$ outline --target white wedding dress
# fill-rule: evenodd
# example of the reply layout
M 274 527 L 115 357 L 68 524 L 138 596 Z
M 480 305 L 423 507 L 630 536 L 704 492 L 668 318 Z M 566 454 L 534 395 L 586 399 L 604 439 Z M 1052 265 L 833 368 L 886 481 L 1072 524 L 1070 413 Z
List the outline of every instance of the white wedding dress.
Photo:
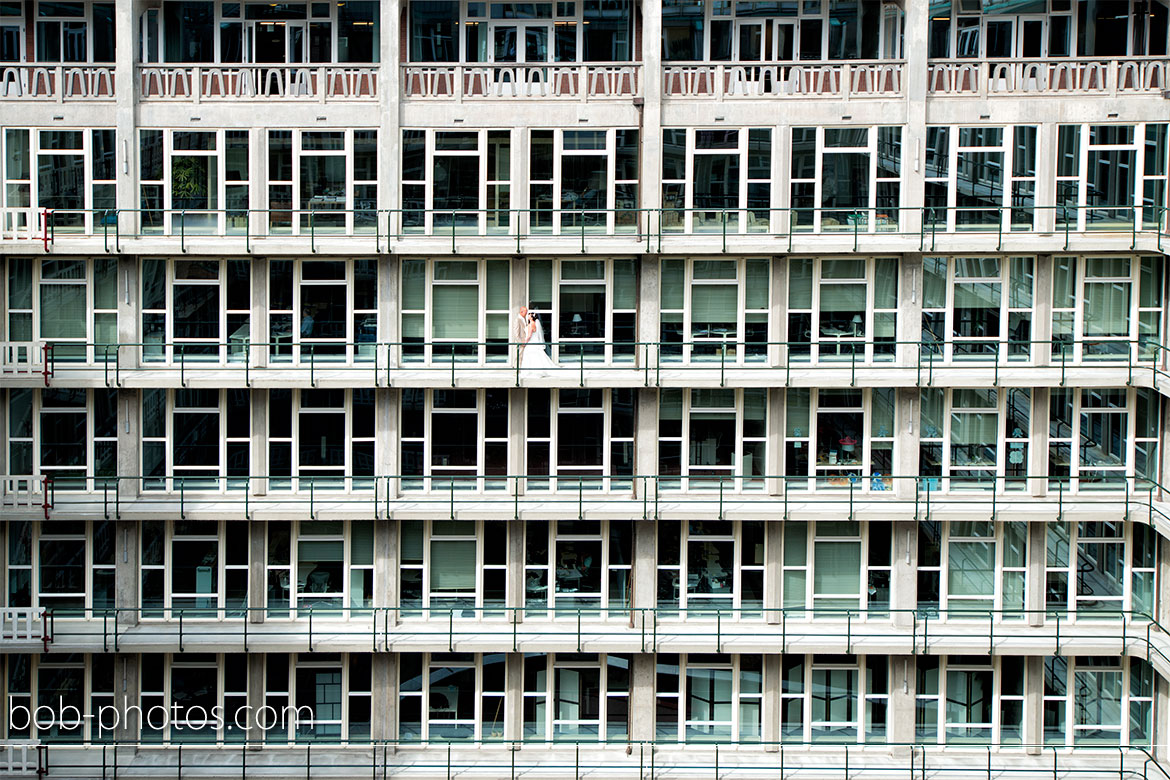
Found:
M 521 348 L 520 366 L 521 370 L 548 372 L 557 367 L 547 354 L 543 328 L 538 316 L 535 320 L 535 330 L 525 346 Z

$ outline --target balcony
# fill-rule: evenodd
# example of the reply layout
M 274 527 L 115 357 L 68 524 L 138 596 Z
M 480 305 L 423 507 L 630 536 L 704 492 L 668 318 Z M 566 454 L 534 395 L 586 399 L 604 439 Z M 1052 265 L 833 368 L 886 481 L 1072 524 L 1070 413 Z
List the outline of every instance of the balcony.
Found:
M 213 63 L 204 65 L 136 65 L 136 80 L 142 102 L 179 101 L 198 103 L 215 101 L 236 102 L 279 100 L 330 103 L 345 102 L 372 102 L 378 99 L 378 64 L 284 65 L 226 65 Z
M 1170 87 L 1170 59 L 1163 57 L 1135 57 L 1124 59 L 1068 59 L 1016 59 L 991 61 L 969 60 L 931 60 L 928 65 L 928 90 L 934 96 L 1062 96 L 1091 95 L 1120 96 L 1147 95 L 1158 97 Z
M 768 63 L 752 62 L 728 63 L 672 63 L 664 66 L 663 81 L 664 96 L 668 98 L 782 98 L 850 100 L 854 99 L 898 97 L 902 95 L 904 61 L 876 60 L 872 61 Z
M 0 100 L 51 102 L 59 103 L 89 101 L 111 102 L 115 99 L 114 84 L 114 66 L 102 64 L 65 64 L 6 63 L 0 66 Z
M 553 65 L 411 64 L 402 66 L 402 95 L 407 100 L 511 100 L 544 99 L 587 101 L 625 99 L 641 96 L 641 64 L 624 62 Z

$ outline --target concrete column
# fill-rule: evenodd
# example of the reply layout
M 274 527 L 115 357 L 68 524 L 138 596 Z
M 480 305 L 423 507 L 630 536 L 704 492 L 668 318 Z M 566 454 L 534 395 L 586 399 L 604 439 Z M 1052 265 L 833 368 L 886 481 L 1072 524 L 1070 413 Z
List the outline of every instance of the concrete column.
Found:
M 511 608 L 510 617 L 514 622 L 522 622 L 525 599 L 525 579 L 524 575 L 525 555 L 525 525 L 523 520 L 507 520 L 506 524 L 507 542 L 507 574 L 505 598 L 506 607 Z M 494 533 L 496 525 L 502 525 L 497 523 L 491 527 Z
M 1046 574 L 1045 570 L 1046 562 L 1047 522 L 1030 522 L 1028 529 L 1027 568 L 1025 588 L 1025 607 L 1028 612 L 1028 625 L 1039 626 L 1044 622 L 1043 610 L 1045 606 L 1044 600 Z
M 916 708 L 916 665 L 914 656 L 890 656 L 890 671 L 888 709 L 887 715 L 888 733 L 887 738 L 890 743 L 899 744 L 913 743 L 915 739 Z
M 259 750 L 263 745 L 265 733 L 261 727 L 259 714 L 265 703 L 265 669 L 266 655 L 262 653 L 252 653 L 248 655 L 247 686 L 247 701 L 250 708 L 249 724 L 250 728 L 247 735 L 247 743 L 250 749 Z
M 1056 204 L 1056 174 L 1058 139 L 1058 124 L 1054 122 L 1040 123 L 1037 131 L 1036 178 L 1036 191 L 1035 204 L 1040 205 Z M 1056 230 L 1057 209 L 1037 209 L 1035 213 L 1035 232 L 1040 233 L 1050 233 Z
M 1028 474 L 1033 475 L 1047 474 L 1048 465 L 1048 444 L 1049 430 L 1048 423 L 1051 388 L 1032 388 L 1032 413 L 1030 419 L 1030 440 L 1028 456 Z M 1029 480 L 1029 493 L 1035 497 L 1043 497 L 1047 491 L 1047 480 L 1035 477 Z
M 779 751 L 781 713 L 780 707 L 782 684 L 782 674 L 781 655 L 774 653 L 763 656 L 763 727 L 762 740 L 765 745 L 765 752 L 775 752 Z M 777 528 L 781 524 L 776 523 Z
M 371 656 L 372 686 L 372 713 L 371 736 L 374 741 L 382 740 L 389 741 L 395 740 L 398 735 L 398 653 L 376 653 Z
M 252 343 L 249 356 L 252 366 L 263 367 L 268 365 L 270 330 L 268 298 L 269 268 L 268 258 L 252 257 L 250 264 L 250 280 L 251 314 L 249 333 Z M 257 473 L 253 468 L 253 473 Z
M 524 680 L 523 671 L 524 653 L 508 653 L 506 658 L 505 673 L 505 739 L 516 742 L 521 742 L 523 738 L 523 686 Z M 552 684 L 551 680 L 546 684 Z
M 639 283 L 637 307 L 637 340 L 645 345 L 638 353 L 640 359 L 645 359 L 645 365 L 655 366 L 657 359 L 657 348 L 650 345 L 660 339 L 661 304 L 660 259 L 658 255 L 644 255 L 641 259 L 639 269 Z
M 903 232 L 914 233 L 921 229 L 921 208 L 924 204 L 925 184 L 922 174 L 926 147 L 926 109 L 928 86 L 927 56 L 929 49 L 929 29 L 930 21 L 929 2 L 907 2 L 902 5 L 905 11 L 904 26 L 903 53 L 906 63 L 903 71 L 907 121 L 902 138 L 903 171 L 902 196 L 903 211 L 900 225 Z
M 115 40 L 114 99 L 115 103 L 114 118 L 117 168 L 116 175 L 116 205 L 123 210 L 118 216 L 119 230 L 124 235 L 135 234 L 139 215 L 135 211 L 139 206 L 137 187 L 138 177 L 138 162 L 137 113 L 135 109 L 137 93 L 134 65 L 138 49 L 135 22 L 147 3 L 137 1 L 116 3 L 114 12 Z
M 783 522 L 778 518 L 765 524 L 765 555 L 764 604 L 766 620 L 771 624 L 781 623 L 781 609 L 783 605 L 781 588 L 782 578 L 782 568 Z
M 643 209 L 656 209 L 661 207 L 662 99 L 662 0 L 643 0 L 641 8 L 642 33 L 641 37 L 642 85 L 643 98 L 635 98 L 635 105 L 642 104 L 641 129 L 642 141 L 641 174 L 641 197 Z M 657 214 L 645 222 L 647 231 L 657 226 Z
M 400 363 L 400 347 L 395 345 L 401 342 L 400 309 L 401 260 L 393 256 L 386 255 L 378 257 L 378 306 L 379 340 L 389 344 L 387 358 L 391 367 L 397 367 Z M 379 384 L 379 378 L 375 376 L 375 385 Z
M 1043 713 L 1042 708 L 1044 679 L 1043 660 L 1042 656 L 1029 656 L 1024 659 L 1025 671 L 1023 741 L 1027 745 L 1026 752 L 1032 756 L 1042 753 L 1043 731 Z
M 633 520 L 633 561 L 631 576 L 632 603 L 635 610 L 643 610 L 642 616 L 635 615 L 635 625 L 641 625 L 640 621 L 647 618 L 646 611 L 653 610 L 656 605 L 656 568 L 657 554 L 656 549 L 657 523 L 653 520 Z
M 140 577 L 139 522 L 129 520 L 117 520 L 116 524 L 115 555 L 115 607 L 120 610 L 118 614 L 117 622 L 127 625 L 137 625 L 138 616 Z
M 1033 283 L 1033 307 L 1031 337 L 1032 342 L 1050 342 L 1052 337 L 1052 308 L 1054 273 L 1053 257 L 1049 255 L 1039 255 L 1035 260 Z M 1051 365 L 1051 349 L 1047 344 L 1033 343 L 1031 347 L 1035 364 L 1039 366 Z M 1037 201 L 1046 204 L 1053 201 Z
M 895 404 L 894 474 L 903 478 L 894 480 L 894 489 L 896 497 L 900 499 L 913 499 L 918 487 L 914 479 L 908 478 L 919 474 L 920 467 L 919 436 L 920 418 L 920 392 L 918 388 L 897 388 Z
M 398 435 L 401 398 L 401 389 L 377 388 L 375 392 L 375 475 L 391 477 L 377 487 L 379 497 L 384 500 L 388 497 L 392 500 L 400 495 L 399 477 L 401 468 Z
M 1165 762 L 1170 754 L 1170 749 L 1167 745 L 1167 735 L 1170 730 L 1170 681 L 1156 674 L 1155 681 L 1152 751 L 1159 761 Z
M 646 741 L 653 740 L 655 735 L 655 711 L 656 655 L 651 653 L 632 655 L 630 675 L 629 710 L 630 714 L 629 733 L 631 741 Z
M 786 424 L 785 416 L 786 404 L 786 391 L 782 388 L 772 388 L 768 391 L 767 424 L 767 450 L 765 470 L 769 495 L 782 495 L 787 488 L 783 477 L 784 471 L 783 461 Z
M 772 343 L 768 350 L 769 365 L 776 366 L 786 364 L 788 360 L 787 348 L 781 346 L 788 341 L 787 307 L 788 289 L 788 264 L 786 259 L 774 257 L 771 263 L 771 285 L 769 315 L 768 340 Z M 773 155 L 778 158 L 783 155 Z
M 393 211 L 400 208 L 400 191 L 396 174 L 399 166 L 401 137 L 400 68 L 398 55 L 400 36 L 400 21 L 402 17 L 403 0 L 382 0 L 379 4 L 379 62 L 378 89 L 379 111 L 379 163 L 378 202 L 381 209 L 390 209 L 388 233 L 392 234 L 400 219 Z
M 249 530 L 249 581 L 248 592 L 249 620 L 253 623 L 263 623 L 266 613 L 261 608 L 266 606 L 267 576 L 266 568 L 267 558 L 267 522 L 250 521 Z
M 138 710 L 132 708 L 140 704 L 141 685 L 140 668 L 140 658 L 137 653 L 117 654 L 114 661 L 114 705 L 120 716 L 117 726 L 114 730 L 113 738 L 120 742 L 136 742 L 140 736 L 141 722 Z
M 267 389 L 253 389 L 250 393 L 251 415 L 251 448 L 249 473 L 254 476 L 264 477 L 270 474 L 268 452 L 268 409 L 269 393 Z M 251 479 L 250 489 L 254 495 L 267 495 L 269 486 L 267 478 Z
M 399 523 L 395 520 L 374 520 L 374 607 L 397 607 L 399 603 L 398 570 L 399 554 Z
M 141 298 L 140 267 L 137 258 L 132 256 L 120 256 L 118 262 L 117 296 L 118 310 L 117 341 L 121 344 L 136 344 L 142 342 L 140 330 L 141 318 L 140 314 Z M 139 364 L 141 349 L 137 347 L 126 347 L 118 350 L 117 361 L 122 368 L 136 368 Z
M 519 361 L 519 341 L 521 337 L 516 319 L 519 315 L 519 308 L 528 306 L 528 259 L 524 257 L 515 257 L 511 259 L 509 285 L 510 303 L 509 340 L 517 345 L 510 350 L 510 359 Z M 513 399 L 511 408 L 513 431 L 515 431 L 517 402 Z M 518 406 L 522 413 L 525 403 L 522 396 Z M 522 468 L 511 473 L 518 474 L 522 473 Z M 523 443 L 522 436 L 519 442 Z M 519 189 L 528 189 L 523 187 Z
M 655 477 L 658 473 L 658 392 L 656 388 L 638 388 L 635 415 L 635 483 L 634 495 L 642 498 L 641 491 L 646 490 L 646 498 L 653 499 L 657 493 L 657 482 L 653 479 L 640 480 L 636 477 Z
M 923 259 L 921 254 L 914 253 L 903 255 L 899 264 L 898 307 L 896 327 L 897 340 L 904 343 L 895 351 L 900 365 L 914 367 L 919 359 L 919 349 L 916 345 L 921 342 L 922 326 L 922 305 Z
M 1157 577 L 1156 581 L 1160 583 L 1166 583 L 1170 574 L 1170 546 L 1165 539 L 1160 539 L 1157 545 L 1156 559 Z M 1165 625 L 1170 622 L 1170 594 L 1162 596 L 1163 587 L 1156 592 L 1153 611 L 1159 623 Z
M 918 521 L 897 521 L 892 524 L 891 599 L 892 619 L 895 626 L 901 628 L 909 628 L 913 623 L 914 613 L 907 611 L 917 609 L 917 557 Z

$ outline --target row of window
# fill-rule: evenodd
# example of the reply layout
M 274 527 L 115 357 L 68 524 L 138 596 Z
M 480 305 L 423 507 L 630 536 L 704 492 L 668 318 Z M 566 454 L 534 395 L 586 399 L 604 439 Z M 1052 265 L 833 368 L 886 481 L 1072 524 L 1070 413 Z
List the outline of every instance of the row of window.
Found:
M 260 63 L 377 62 L 380 15 L 378 2 L 310 3 L 212 2 L 208 0 L 170 0 L 162 8 L 145 11 L 138 21 L 138 57 L 141 62 L 196 63 Z M 897 58 L 902 57 L 903 13 L 895 7 L 876 7 L 861 0 L 795 0 L 727 4 L 697 0 L 673 0 L 662 5 L 663 55 L 665 60 L 771 62 Z M 409 2 L 408 58 L 413 62 L 526 63 L 638 60 L 635 5 L 628 0 L 516 3 L 473 0 Z M 945 1 L 931 6 L 930 58 L 1020 58 L 1150 56 L 1166 55 L 1169 11 L 1165 0 L 1109 0 L 1105 2 L 1032 0 L 1007 7 L 979 0 Z M 19 1 L 0 4 L 0 62 L 20 62 L 24 48 L 34 49 L 37 62 L 113 62 L 114 54 L 113 3 L 96 2 L 38 2 L 26 14 Z M 25 39 L 35 30 L 35 45 Z
M 1029 362 L 1049 349 L 1052 362 L 1153 358 L 1161 340 L 1165 278 L 1162 261 L 1154 257 L 1058 257 L 1053 260 L 1013 257 L 926 257 L 922 263 L 922 340 L 928 360 L 994 359 Z M 141 264 L 143 363 L 193 361 L 244 362 L 251 344 L 262 343 L 271 364 L 325 361 L 374 362 L 378 359 L 378 273 L 376 260 L 270 260 L 267 269 L 267 316 L 252 312 L 254 275 L 249 260 L 147 258 Z M 545 325 L 553 360 L 621 362 L 640 358 L 635 331 L 639 264 L 634 260 L 556 260 L 535 258 L 528 260 L 527 301 L 514 301 L 510 260 L 403 260 L 401 266 L 401 344 L 396 346 L 403 362 L 509 363 L 523 335 L 514 308 L 525 304 Z M 793 258 L 785 260 L 788 362 L 891 361 L 898 355 L 899 261 L 895 258 Z M 666 259 L 660 260 L 660 362 L 769 363 L 773 260 Z M 54 359 L 102 362 L 113 359 L 117 330 L 117 260 L 7 259 L 7 328 L 10 341 L 50 341 Z M 1032 343 L 1037 267 L 1053 272 L 1051 345 Z M 267 327 L 267 342 L 252 338 Z
M 375 588 L 397 590 L 401 616 L 416 617 L 436 612 L 470 618 L 505 616 L 507 575 L 522 568 L 524 609 L 530 617 L 588 615 L 626 619 L 632 603 L 632 521 L 526 521 L 523 531 L 523 558 L 508 559 L 507 535 L 484 521 L 401 521 L 399 528 L 400 558 L 393 582 L 375 581 L 372 521 L 269 522 L 265 528 L 233 521 L 142 522 L 139 550 L 141 607 L 145 618 L 191 615 L 241 617 L 249 606 L 275 618 L 305 616 L 310 611 L 332 616 L 368 614 L 375 602 Z M 780 534 L 768 541 L 763 521 L 658 521 L 655 552 L 657 616 L 727 616 L 759 619 L 764 613 L 766 591 L 773 591 L 788 615 L 842 617 L 848 610 L 884 620 L 891 605 L 892 525 L 883 521 L 785 521 Z M 921 613 L 986 619 L 990 612 L 1008 622 L 1025 618 L 1030 527 L 1024 521 L 934 521 L 920 523 L 917 541 L 917 608 Z M 1147 525 L 1087 521 L 1044 523 L 1044 609 L 1088 618 L 1126 612 L 1153 614 L 1157 536 Z M 100 615 L 114 606 L 114 534 L 112 521 L 11 521 L 6 574 L 8 607 L 49 607 L 62 617 Z M 248 604 L 249 534 L 261 534 L 265 543 L 265 604 Z M 769 559 L 779 564 L 776 576 L 765 572 Z
M 694 489 L 763 490 L 766 478 L 783 476 L 788 490 L 839 488 L 876 492 L 894 490 L 899 476 L 917 477 L 917 489 L 1024 491 L 1030 479 L 1048 478 L 1052 490 L 1116 489 L 1134 480 L 1139 488 L 1156 477 L 1161 396 L 1145 388 L 1050 389 L 1047 410 L 1034 408 L 1031 389 L 928 388 L 921 390 L 918 415 L 896 414 L 894 389 L 796 389 L 770 391 L 786 404 L 782 420 L 769 420 L 768 389 L 665 389 L 659 392 L 657 439 L 659 490 Z M 634 389 L 402 390 L 398 442 L 403 490 L 508 490 L 523 475 L 529 490 L 622 490 L 634 483 Z M 245 490 L 250 477 L 265 477 L 267 491 L 322 489 L 372 490 L 375 479 L 375 391 L 371 389 L 169 390 L 159 388 L 142 391 L 141 475 L 143 490 Z M 102 489 L 102 477 L 115 477 L 118 409 L 115 390 L 15 389 L 8 390 L 8 467 L 11 474 L 52 476 L 58 489 Z M 901 428 L 918 431 L 918 473 L 908 475 L 894 457 L 894 437 Z M 1037 473 L 1028 450 L 1046 418 L 1047 473 Z M 782 446 L 780 473 L 767 472 L 767 447 Z M 249 468 L 266 440 L 268 473 L 252 474 Z M 522 446 L 524 474 L 509 473 L 510 451 Z M 524 398 L 523 419 L 511 421 L 510 393 Z M 522 444 L 510 442 L 512 423 L 526 427 Z M 267 404 L 262 419 L 254 416 L 253 404 Z
M 1146 661 L 1108 656 L 1053 656 L 1034 659 L 1016 656 L 923 656 L 915 659 L 915 740 L 926 743 L 1023 745 L 1027 710 L 1039 709 L 1044 744 L 1094 747 L 1152 744 L 1155 671 Z M 532 742 L 626 742 L 630 735 L 631 656 L 619 654 L 398 653 L 397 738 L 403 741 L 502 741 L 512 728 Z M 665 742 L 761 743 L 764 738 L 763 711 L 766 704 L 778 705 L 780 740 L 791 743 L 883 743 L 889 738 L 891 659 L 878 655 L 782 655 L 775 667 L 756 654 L 658 654 L 654 657 L 654 739 Z M 371 734 L 371 656 L 367 654 L 307 653 L 254 656 L 263 666 L 263 705 L 249 705 L 249 657 L 238 654 L 141 655 L 141 696 L 128 704 L 141 707 L 142 741 L 240 742 L 262 729 L 267 743 L 365 741 Z M 6 738 L 49 741 L 111 740 L 115 713 L 114 656 L 70 654 L 34 656 L 5 655 L 6 700 L 10 702 Z M 39 720 L 28 715 L 41 705 L 55 713 L 76 707 L 77 719 Z M 1042 677 L 1043 700 L 1026 704 L 1025 686 L 1033 676 Z M 510 723 L 508 702 L 520 698 L 519 722 Z M 508 670 L 519 665 L 522 685 L 510 688 Z
M 662 231 L 668 232 L 898 231 L 901 224 L 903 165 L 901 126 L 873 127 L 792 127 L 785 151 L 778 130 L 770 127 L 734 129 L 669 128 L 662 131 Z M 139 130 L 140 229 L 145 233 L 217 234 L 374 232 L 377 206 L 378 142 L 376 130 L 143 130 Z M 508 234 L 517 228 L 514 191 L 527 185 L 527 230 L 532 233 L 635 232 L 644 221 L 639 211 L 639 130 L 633 128 L 601 130 L 404 130 L 401 159 L 402 233 L 457 231 Z M 927 222 L 932 228 L 1034 230 L 1037 212 L 1055 211 L 1056 224 L 1080 230 L 1159 225 L 1167 194 L 1167 124 L 1060 125 L 1056 156 L 1056 201 L 1037 205 L 1037 125 L 995 127 L 929 126 L 925 162 Z M 10 128 L 4 131 L 6 209 L 53 209 L 56 227 L 102 227 L 83 212 L 115 208 L 114 130 L 34 130 Z M 266 151 L 266 164 L 257 171 L 248 154 L 253 144 Z M 770 182 L 790 180 L 788 192 Z M 781 222 L 779 208 L 793 209 Z

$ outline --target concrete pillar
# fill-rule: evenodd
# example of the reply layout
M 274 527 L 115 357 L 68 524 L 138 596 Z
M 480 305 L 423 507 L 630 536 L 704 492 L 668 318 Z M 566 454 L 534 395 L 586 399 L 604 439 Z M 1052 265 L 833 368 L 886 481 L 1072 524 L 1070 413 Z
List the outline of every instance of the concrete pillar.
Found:
M 505 670 L 505 689 L 506 693 L 505 702 L 505 739 L 515 742 L 521 742 L 523 738 L 523 692 L 524 676 L 523 671 L 524 653 L 508 653 L 506 657 Z M 545 684 L 552 684 L 551 680 Z
M 1170 731 L 1170 681 L 1156 674 L 1155 679 L 1155 689 L 1153 725 L 1152 752 L 1159 761 L 1165 762 L 1170 755 L 1170 749 L 1167 745 L 1167 735 Z
M 903 53 L 906 63 L 903 69 L 907 120 L 902 139 L 903 167 L 902 201 L 904 208 L 900 225 L 903 232 L 913 233 L 921 229 L 921 208 L 924 204 L 925 184 L 922 174 L 926 147 L 926 103 L 928 88 L 928 75 L 927 56 L 929 49 L 929 31 L 930 19 L 929 2 L 907 2 L 902 5 L 905 11 L 904 24 Z
M 915 742 L 916 706 L 916 665 L 914 656 L 890 656 L 890 672 L 887 720 L 888 728 L 887 739 L 890 743 L 903 745 Z
M 1045 597 L 1047 522 L 1030 522 L 1028 528 L 1027 568 L 1025 590 L 1025 607 L 1028 612 L 1028 625 L 1041 626 L 1044 620 Z
M 1036 176 L 1036 189 L 1035 204 L 1040 205 L 1056 204 L 1056 173 L 1058 141 L 1058 125 L 1055 121 L 1039 124 L 1037 133 Z M 1057 210 L 1037 208 L 1035 212 L 1035 232 L 1040 233 L 1055 232 L 1057 220 Z M 1070 218 L 1076 215 L 1070 212 Z
M 389 345 L 387 357 L 378 356 L 378 364 L 382 366 L 381 360 L 388 360 L 388 366 L 397 367 L 400 363 L 400 349 L 397 345 L 401 340 L 400 315 L 400 304 L 401 260 L 396 257 L 387 255 L 378 257 L 378 306 L 379 340 Z M 379 384 L 379 378 L 375 376 L 375 385 Z
M 1047 473 L 1048 466 L 1049 408 L 1051 389 L 1038 387 L 1032 389 L 1032 413 L 1030 419 L 1030 446 L 1028 456 L 1028 474 L 1033 475 L 1042 475 Z M 1047 491 L 1047 479 L 1035 478 L 1029 479 L 1028 490 L 1033 497 L 1043 497 Z M 1048 351 L 1045 347 L 1044 352 Z
M 763 662 L 763 729 L 762 738 L 766 752 L 775 752 L 779 751 L 781 713 L 780 707 L 782 684 L 782 674 L 781 655 L 776 653 L 764 655 Z M 775 523 L 776 527 L 780 527 L 780 523 Z
M 400 68 L 398 55 L 400 36 L 400 21 L 402 17 L 402 0 L 382 0 L 379 4 L 379 64 L 378 87 L 379 113 L 379 164 L 378 201 L 380 208 L 390 210 L 388 232 L 392 236 L 400 220 L 394 210 L 400 208 L 400 192 L 396 175 L 399 168 L 401 135 Z
M 142 488 L 141 481 L 136 478 L 142 474 L 140 451 L 141 423 L 141 391 L 119 389 L 117 393 L 118 427 L 117 432 L 117 474 L 124 478 L 119 480 L 118 489 L 119 495 L 125 498 L 132 498 L 138 495 Z
M 657 525 L 655 519 L 633 520 L 632 600 L 635 609 L 653 609 L 656 604 L 656 569 L 657 553 L 656 549 Z M 657 389 L 638 389 L 636 416 L 635 475 L 656 475 L 658 470 L 657 455 Z M 647 480 L 645 487 L 636 485 L 636 490 L 646 490 L 648 498 L 656 495 L 657 486 L 654 480 Z
M 252 343 L 249 356 L 252 366 L 263 367 L 268 365 L 270 330 L 268 298 L 269 268 L 268 258 L 252 257 L 250 264 L 250 281 L 251 315 L 249 332 Z M 263 158 L 259 164 L 267 164 Z M 263 473 L 254 469 L 252 473 Z
M 140 577 L 139 522 L 119 519 L 116 523 L 115 556 L 115 607 L 119 610 L 117 622 L 127 625 L 137 625 L 138 619 Z
M 137 258 L 132 256 L 120 256 L 118 262 L 117 297 L 118 311 L 117 340 L 119 344 L 137 344 L 142 341 L 140 330 L 141 318 L 140 314 L 141 300 L 140 266 Z M 121 368 L 136 368 L 139 364 L 141 349 L 136 347 L 118 349 L 117 362 Z
M 916 366 L 919 359 L 919 348 L 917 344 L 921 342 L 922 327 L 923 259 L 922 255 L 916 252 L 903 255 L 899 264 L 898 305 L 896 328 L 897 340 L 904 343 L 896 349 L 897 361 L 903 366 Z
M 392 741 L 398 738 L 398 653 L 376 653 L 371 656 L 372 686 L 372 711 L 371 738 L 375 741 Z
M 249 729 L 247 735 L 247 744 L 251 750 L 259 750 L 264 743 L 265 733 L 260 725 L 260 712 L 265 703 L 265 669 L 266 655 L 262 653 L 250 653 L 248 657 L 247 684 L 247 702 L 249 706 Z
M 774 257 L 771 262 L 771 283 L 769 316 L 768 339 L 771 344 L 768 350 L 769 365 L 776 366 L 786 364 L 788 360 L 787 349 L 783 346 L 788 340 L 787 306 L 788 290 L 788 264 L 786 259 Z M 784 155 L 772 155 L 777 159 Z M 776 160 L 774 166 L 780 161 Z
M 639 267 L 639 283 L 637 307 L 637 340 L 645 345 L 639 352 L 639 358 L 645 360 L 644 365 L 655 366 L 657 361 L 657 348 L 651 345 L 660 339 L 661 306 L 660 257 L 656 255 L 643 255 Z
M 633 521 L 633 562 L 631 576 L 632 603 L 635 610 L 650 611 L 656 607 L 657 552 L 656 548 L 657 534 L 657 522 L 653 519 Z M 645 618 L 652 619 L 649 615 L 635 616 L 635 625 L 641 625 L 640 621 Z
M 525 579 L 524 575 L 525 555 L 525 520 L 507 520 L 506 524 L 507 542 L 507 574 L 505 596 L 506 606 L 510 608 L 510 617 L 513 622 L 522 622 L 525 599 Z M 497 532 L 496 528 L 496 524 L 491 527 L 493 532 Z
M 1044 682 L 1043 656 L 1029 656 L 1024 659 L 1025 673 L 1023 739 L 1028 754 L 1034 755 L 1042 753 L 1043 731 L 1043 713 L 1042 709 Z
M 114 663 L 114 706 L 119 714 L 119 720 L 112 736 L 116 741 L 132 743 L 139 739 L 142 722 L 138 710 L 132 709 L 140 704 L 141 685 L 140 668 L 140 658 L 138 654 L 128 653 L 116 655 Z
M 782 575 L 782 564 L 783 522 L 779 518 L 765 523 L 765 563 L 764 586 L 764 605 L 766 621 L 771 624 L 781 623 L 781 609 L 783 605 L 781 589 Z
M 652 653 L 633 655 L 631 659 L 629 708 L 630 714 L 629 735 L 632 742 L 653 740 L 655 735 L 655 711 L 656 655 Z
M 652 478 L 658 474 L 658 392 L 656 388 L 638 388 L 637 393 L 635 416 L 635 482 L 634 496 L 641 497 L 644 489 L 646 498 L 653 499 L 657 494 L 657 481 Z M 648 477 L 644 482 L 637 477 Z
M 509 391 L 509 437 L 508 460 L 508 475 L 514 477 L 509 486 L 510 489 L 521 495 L 525 493 L 525 482 L 521 478 L 526 472 L 525 450 L 526 445 L 527 389 L 515 388 Z
M 897 628 L 910 628 L 914 620 L 913 610 L 917 609 L 917 558 L 918 524 L 916 520 L 892 522 L 891 600 L 892 620 Z
M 400 597 L 398 577 L 399 559 L 399 521 L 387 519 L 374 520 L 374 607 L 393 608 L 398 607 Z
M 1034 362 L 1039 366 L 1046 366 L 1051 364 L 1051 350 L 1046 343 L 1042 344 L 1037 342 L 1050 342 L 1052 337 L 1052 308 L 1054 273 L 1053 257 L 1049 255 L 1039 255 L 1035 260 L 1033 283 L 1033 306 L 1031 338 Z M 1037 201 L 1043 203 L 1052 201 Z
M 786 405 L 786 391 L 782 388 L 771 388 L 768 393 L 767 422 L 767 445 L 765 471 L 768 494 L 773 495 L 782 495 L 786 490 L 786 484 L 783 478 L 784 470 L 783 462 L 786 425 L 785 415 Z
M 519 361 L 519 341 L 521 337 L 516 319 L 519 315 L 519 308 L 528 306 L 528 261 L 526 257 L 513 257 L 510 264 L 510 313 L 512 317 L 509 323 L 509 340 L 517 345 L 510 350 L 510 359 Z M 516 413 L 512 414 L 512 425 L 515 426 Z M 514 412 L 517 406 L 514 399 L 511 408 Z M 522 399 L 519 405 L 522 411 L 525 403 Z M 521 474 L 521 469 L 510 473 Z M 513 155 L 521 157 L 526 155 Z M 522 187 L 518 189 L 528 189 Z
M 253 389 L 250 394 L 251 413 L 250 474 L 262 477 L 270 475 L 268 452 L 268 409 L 269 393 L 267 389 Z M 251 479 L 250 489 L 254 495 L 267 495 L 269 487 L 268 480 L 263 478 Z
M 634 98 L 634 105 L 642 104 L 641 131 L 642 135 L 641 180 L 641 196 L 643 208 L 651 210 L 661 208 L 662 100 L 662 0 L 643 0 L 641 18 L 642 22 L 641 49 L 643 98 Z M 657 213 L 651 219 L 647 219 L 645 226 L 648 231 L 657 227 Z
M 1170 546 L 1165 539 L 1159 538 L 1156 550 L 1156 581 L 1160 583 L 1166 583 L 1170 574 Z M 1170 594 L 1162 595 L 1163 587 L 1156 592 L 1153 610 L 1156 620 L 1163 625 L 1170 623 Z
M 389 477 L 377 486 L 378 495 L 383 501 L 387 498 L 392 500 L 400 495 L 399 475 L 401 470 L 398 434 L 401 398 L 401 390 L 388 388 L 376 388 L 375 393 L 375 475 Z M 381 511 L 386 511 L 384 502 Z
M 911 478 L 919 474 L 920 468 L 919 435 L 920 419 L 920 392 L 918 388 L 898 388 L 896 394 L 894 454 L 894 474 L 902 478 L 894 480 L 894 489 L 897 499 L 912 500 L 918 488 L 916 480 Z
M 116 3 L 114 12 L 115 42 L 114 94 L 115 156 L 117 161 L 116 180 L 116 206 L 123 210 L 118 216 L 120 233 L 133 236 L 137 229 L 139 200 L 137 188 L 138 176 L 138 145 L 135 104 L 137 95 L 134 66 L 138 49 L 135 22 L 147 3 L 137 1 Z
M 267 522 L 250 521 L 249 536 L 249 580 L 248 593 L 249 621 L 253 623 L 263 623 L 265 616 L 267 581 L 266 565 L 267 561 Z

